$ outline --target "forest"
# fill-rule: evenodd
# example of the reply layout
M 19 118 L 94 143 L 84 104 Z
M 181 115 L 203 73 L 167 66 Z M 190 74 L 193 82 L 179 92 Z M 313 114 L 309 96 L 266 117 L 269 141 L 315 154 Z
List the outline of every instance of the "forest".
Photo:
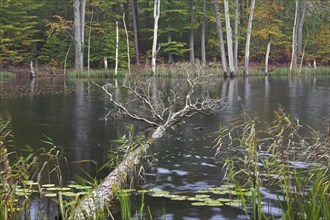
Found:
M 194 0 L 188 1 L 180 0 L 176 1 L 170 0 L 155 1 L 145 0 L 124 0 L 113 1 L 91 0 L 58 1 L 42 0 L 2 0 L 0 10 L 0 69 L 15 67 L 29 66 L 31 61 L 39 66 L 60 67 L 66 66 L 80 70 L 84 68 L 103 69 L 105 58 L 109 63 L 109 67 L 128 68 L 128 53 L 132 64 L 148 66 L 152 63 L 153 49 L 157 52 L 157 63 L 163 64 L 185 62 L 206 64 L 210 66 L 220 64 L 224 60 L 228 59 L 230 72 L 244 65 L 247 53 L 251 66 L 264 65 L 267 54 L 270 66 L 294 67 L 300 63 L 306 66 L 326 66 L 330 64 L 330 0 L 263 0 L 249 1 L 245 0 L 225 1 Z M 155 31 L 155 10 L 159 1 L 159 19 L 156 33 Z M 251 24 L 250 37 L 248 28 L 250 18 Z M 248 40 L 250 45 L 246 54 Z

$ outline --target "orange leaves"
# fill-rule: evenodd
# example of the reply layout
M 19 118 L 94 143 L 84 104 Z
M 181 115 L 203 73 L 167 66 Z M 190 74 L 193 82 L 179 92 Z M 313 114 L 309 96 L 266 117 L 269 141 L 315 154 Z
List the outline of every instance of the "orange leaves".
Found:
M 46 20 L 46 26 L 50 28 L 49 29 L 47 32 L 50 34 L 59 33 L 63 33 L 68 31 L 72 29 L 73 27 L 72 21 L 65 20 L 64 18 L 58 15 L 56 15 L 52 17 L 58 20 L 58 22 L 51 22 L 48 20 Z

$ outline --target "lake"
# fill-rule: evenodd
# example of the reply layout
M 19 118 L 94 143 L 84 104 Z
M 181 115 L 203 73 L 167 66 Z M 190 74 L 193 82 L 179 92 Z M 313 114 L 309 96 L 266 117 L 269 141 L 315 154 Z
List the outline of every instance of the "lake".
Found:
M 293 117 L 298 117 L 302 124 L 307 124 L 317 130 L 323 131 L 330 125 L 330 76 L 303 76 L 301 77 L 251 77 L 247 79 L 239 78 L 225 80 L 220 79 L 211 86 L 212 93 L 225 99 L 225 109 L 217 114 L 210 116 L 197 115 L 187 119 L 167 131 L 165 136 L 154 142 L 150 148 L 155 162 L 146 172 L 146 182 L 140 186 L 147 189 L 155 189 L 164 190 L 175 194 L 193 194 L 200 190 L 206 190 L 210 188 L 220 186 L 223 175 L 222 166 L 214 157 L 215 151 L 213 147 L 214 133 L 221 126 L 230 124 L 233 120 L 243 113 L 258 117 L 260 121 L 271 122 L 275 117 L 274 112 L 280 107 Z M 113 107 L 104 93 L 91 82 L 84 80 L 72 80 L 58 78 L 50 79 L 40 79 L 31 80 L 17 79 L 12 81 L 0 82 L 0 118 L 11 119 L 12 128 L 15 138 L 15 145 L 22 150 L 27 144 L 36 150 L 47 145 L 41 141 L 52 139 L 53 143 L 63 150 L 63 155 L 67 158 L 68 164 L 63 171 L 64 181 L 74 180 L 76 176 L 85 177 L 84 173 L 103 178 L 107 174 L 107 170 L 97 171 L 108 159 L 109 152 L 114 145 L 113 141 L 127 133 L 126 124 L 134 123 L 137 134 L 148 134 L 146 125 L 141 122 L 135 122 L 126 118 L 116 117 L 105 121 L 104 117 Z M 154 197 L 147 195 L 145 205 L 150 207 L 152 215 L 156 219 L 246 219 L 244 212 L 238 208 L 229 206 L 219 207 L 200 207 L 192 206 L 190 201 L 174 201 L 168 198 Z M 158 89 L 168 90 L 175 85 L 175 80 L 165 79 L 157 79 Z M 132 196 L 132 206 L 139 208 L 140 202 L 140 196 Z M 268 206 L 268 211 L 274 215 L 281 211 L 274 207 Z M 38 205 L 33 205 L 30 209 L 37 209 Z M 126 96 L 125 91 L 117 96 Z

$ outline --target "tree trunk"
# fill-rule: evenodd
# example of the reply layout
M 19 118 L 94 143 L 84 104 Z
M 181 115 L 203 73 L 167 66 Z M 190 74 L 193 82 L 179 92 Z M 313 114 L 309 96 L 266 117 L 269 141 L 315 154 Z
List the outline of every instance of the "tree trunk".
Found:
M 149 147 L 149 144 L 144 144 L 135 150 L 127 154 L 122 162 L 104 179 L 102 183 L 97 186 L 94 190 L 85 197 L 74 211 L 73 219 L 80 219 L 78 220 L 87 219 L 96 219 L 97 217 L 96 213 L 101 210 L 104 210 L 105 206 L 113 200 L 117 194 L 122 185 L 127 179 L 129 175 L 133 173 L 141 162 L 143 157 L 146 153 Z
M 290 71 L 297 68 L 297 65 L 299 56 L 301 56 L 302 52 L 302 42 L 303 28 L 306 12 L 307 4 L 307 0 L 296 0 L 295 12 L 295 16 L 293 29 L 292 40 L 292 53 L 291 58 Z
M 255 0 L 251 0 L 250 10 L 250 14 L 249 16 L 247 32 L 246 41 L 245 53 L 244 68 L 244 76 L 248 76 L 249 72 L 249 59 L 250 47 L 250 43 L 252 27 L 252 23 L 254 10 L 255 4 Z
M 126 24 L 125 17 L 125 12 L 123 15 L 123 21 L 126 37 L 127 53 L 128 69 L 129 74 L 128 72 L 129 76 L 131 72 L 131 70 L 130 65 L 131 67 L 130 53 L 129 38 L 129 37 Z
M 135 57 L 135 62 L 137 66 L 140 65 L 139 58 L 139 53 L 138 36 L 138 32 L 137 21 L 137 17 L 135 7 L 136 9 L 135 0 L 130 0 L 131 4 L 132 15 L 133 25 L 134 41 Z
M 238 35 L 239 35 L 238 31 L 239 21 L 240 23 L 239 14 L 239 9 L 238 0 L 235 0 L 235 30 L 234 28 L 235 34 L 235 39 L 234 56 L 234 65 L 236 74 L 238 74 Z
M 206 15 L 206 0 L 204 0 L 203 3 L 203 13 L 201 29 L 201 59 L 202 65 L 206 65 L 206 36 L 204 35 L 206 35 L 205 31 L 206 33 L 206 23 L 205 19 Z
M 156 64 L 157 50 L 157 46 L 158 28 L 158 22 L 160 15 L 160 0 L 154 0 L 154 26 L 153 37 L 152 54 L 152 60 L 151 65 L 153 76 L 156 76 Z
M 173 56 L 169 51 L 168 56 L 168 63 L 173 63 L 174 61 L 173 60 Z M 168 43 L 171 43 L 172 41 L 172 34 L 170 30 L 168 33 Z
M 228 56 L 229 69 L 230 75 L 231 77 L 235 76 L 234 62 L 233 55 L 233 49 L 232 34 L 232 30 L 230 24 L 230 20 L 229 5 L 228 0 L 224 0 L 225 19 L 226 25 L 227 42 Z
M 292 52 L 291 56 L 290 73 L 293 68 L 295 69 L 297 66 L 297 34 L 297 24 L 298 16 L 299 0 L 296 0 L 295 13 L 294 23 L 293 27 L 292 40 Z
M 90 57 L 91 41 L 91 32 L 92 28 L 93 14 L 93 7 L 92 9 L 90 21 L 89 27 L 88 42 L 88 50 L 87 59 L 88 59 L 87 63 L 88 67 L 87 66 L 88 72 L 88 76 L 89 78 L 90 68 Z
M 193 0 L 191 0 L 191 9 L 190 14 L 191 12 L 190 23 L 191 27 L 190 29 L 189 46 L 190 50 L 189 57 L 190 63 L 194 63 L 195 59 L 194 50 L 194 30 L 193 28 L 194 18 L 195 20 L 194 15 L 194 4 Z
M 84 0 L 75 0 L 73 1 L 74 13 L 74 29 L 75 49 L 75 69 L 81 71 L 83 70 L 83 65 L 84 45 L 84 33 L 85 13 L 85 7 L 86 1 Z
M 268 42 L 267 47 L 265 59 L 265 74 L 268 75 L 269 75 L 268 72 L 268 67 L 269 55 L 271 46 L 271 42 Z
M 105 78 L 109 77 L 108 76 L 108 64 L 107 59 L 108 58 L 104 57 L 104 62 L 105 74 Z
M 218 0 L 214 0 L 216 15 L 216 19 L 218 35 L 220 47 L 220 50 L 222 65 L 224 73 L 224 77 L 227 78 L 228 76 L 227 62 L 226 57 L 224 42 L 222 30 L 221 20 L 221 16 L 219 7 Z
M 118 70 L 118 59 L 119 43 L 119 32 L 118 23 L 116 20 L 116 45 L 115 60 L 115 76 L 117 76 Z

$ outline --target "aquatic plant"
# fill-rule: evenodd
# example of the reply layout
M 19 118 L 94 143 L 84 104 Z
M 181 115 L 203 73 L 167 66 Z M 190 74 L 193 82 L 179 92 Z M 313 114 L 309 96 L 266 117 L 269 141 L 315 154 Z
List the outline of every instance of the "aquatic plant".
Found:
M 299 119 L 293 119 L 288 115 L 280 111 L 276 113 L 276 120 L 269 125 L 265 125 L 256 119 L 250 118 L 244 115 L 229 128 L 220 128 L 216 142 L 216 154 L 221 162 L 224 164 L 225 180 L 234 184 L 237 191 L 244 189 L 251 191 L 251 196 L 247 201 L 245 197 L 240 197 L 243 207 L 247 214 L 251 216 L 255 219 L 262 219 L 274 215 L 271 213 L 266 213 L 262 210 L 264 205 L 275 205 L 283 210 L 280 217 L 287 219 L 329 219 L 330 201 L 329 187 L 330 181 L 330 174 L 329 170 L 330 158 L 328 149 L 330 145 L 329 140 L 329 134 L 325 135 L 312 129 L 308 126 L 304 127 L 300 124 Z M 266 189 L 268 194 L 277 195 L 272 199 L 266 198 Z M 225 148 L 230 157 L 223 154 L 223 148 Z

